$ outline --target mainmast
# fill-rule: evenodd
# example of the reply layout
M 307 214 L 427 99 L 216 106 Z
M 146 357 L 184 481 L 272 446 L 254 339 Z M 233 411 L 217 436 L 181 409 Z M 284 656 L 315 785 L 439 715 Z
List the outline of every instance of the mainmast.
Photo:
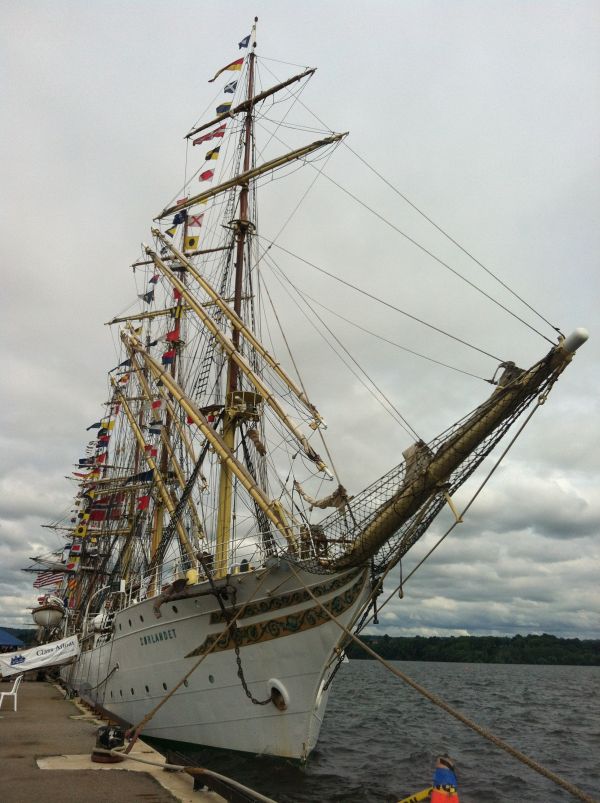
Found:
M 228 571 L 232 518 L 233 477 L 229 467 L 222 461 L 220 471 L 216 544 L 215 567 L 217 576 L 224 576 Z M 242 185 L 239 198 L 239 218 L 233 222 L 236 237 L 234 276 L 235 277 L 233 307 L 237 316 L 242 317 L 242 304 L 245 250 L 250 228 L 252 224 L 248 218 L 249 200 L 249 181 Z M 223 438 L 227 447 L 233 452 L 235 448 L 236 431 L 239 413 L 235 410 L 234 396 L 238 388 L 240 374 L 237 364 L 231 355 L 228 359 L 226 394 L 223 421 Z M 253 104 L 250 102 L 254 94 L 254 81 L 257 16 L 250 35 L 252 48 L 248 56 L 247 105 L 243 132 L 244 140 L 243 173 L 247 172 L 251 166 L 253 143 Z M 237 327 L 232 327 L 232 341 L 235 349 L 239 351 L 240 333 Z

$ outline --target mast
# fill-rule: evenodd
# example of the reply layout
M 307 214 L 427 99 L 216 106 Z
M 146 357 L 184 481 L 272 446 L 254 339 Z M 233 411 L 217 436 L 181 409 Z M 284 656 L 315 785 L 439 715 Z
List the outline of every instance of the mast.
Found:
M 231 535 L 233 478 L 229 468 L 223 461 L 220 468 L 215 565 L 217 577 L 227 575 L 229 562 L 229 547 Z M 236 316 L 242 317 L 242 297 L 244 274 L 244 255 L 248 232 L 251 224 L 248 218 L 249 181 L 242 185 L 239 200 L 239 219 L 234 222 L 236 240 L 234 297 L 233 306 Z M 233 397 L 239 382 L 239 371 L 237 363 L 230 354 L 228 361 L 225 404 L 223 420 L 223 439 L 229 451 L 234 452 L 237 424 L 237 414 L 234 410 Z M 247 172 L 250 168 L 253 144 L 253 104 L 249 102 L 245 113 L 243 173 Z M 252 49 L 248 57 L 247 99 L 253 98 L 254 90 L 254 80 L 257 16 L 251 33 Z M 234 325 L 231 337 L 235 350 L 239 352 L 240 332 Z

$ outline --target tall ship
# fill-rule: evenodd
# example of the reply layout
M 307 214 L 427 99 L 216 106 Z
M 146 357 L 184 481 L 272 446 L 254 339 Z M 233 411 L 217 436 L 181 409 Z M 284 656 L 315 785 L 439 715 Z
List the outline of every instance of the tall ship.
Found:
M 51 525 L 65 534 L 65 553 L 33 567 L 40 577 L 57 577 L 52 595 L 40 597 L 34 613 L 45 640 L 78 636 L 80 655 L 60 671 L 65 685 L 90 703 L 153 738 L 305 760 L 317 743 L 331 685 L 350 635 L 369 621 L 386 576 L 418 542 L 443 507 L 455 511 L 453 496 L 522 415 L 547 395 L 587 335 L 582 329 L 565 338 L 560 332 L 529 369 L 504 361 L 490 380 L 493 389 L 466 415 L 427 443 L 416 436 L 396 466 L 362 490 L 347 487 L 345 466 L 334 461 L 327 437 L 325 416 L 303 381 L 285 335 L 285 320 L 269 292 L 264 273 L 273 241 L 260 235 L 258 191 L 267 181 L 283 188 L 298 168 L 313 169 L 345 140 L 344 132 L 300 130 L 308 142 L 289 151 L 263 123 L 271 118 L 281 97 L 296 100 L 315 70 L 305 69 L 283 81 L 259 90 L 256 25 L 239 43 L 238 55 L 209 79 L 218 95 L 216 113 L 187 132 L 187 161 L 198 165 L 179 192 L 157 212 L 134 268 L 137 305 L 110 321 L 120 353 L 108 372 L 108 394 L 97 420 L 89 423 L 86 448 L 73 473 L 78 487 L 70 517 Z

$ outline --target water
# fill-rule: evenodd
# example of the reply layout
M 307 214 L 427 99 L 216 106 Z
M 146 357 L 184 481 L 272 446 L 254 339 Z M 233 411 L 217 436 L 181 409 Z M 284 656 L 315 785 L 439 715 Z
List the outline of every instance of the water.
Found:
M 231 776 L 282 803 L 388 803 L 429 786 L 436 754 L 447 751 L 456 761 L 461 803 L 553 803 L 574 798 L 430 703 L 376 662 L 356 660 L 342 666 L 334 683 L 318 746 L 305 768 L 284 760 L 199 749 L 187 754 L 191 761 Z M 546 666 L 395 662 L 400 669 L 461 712 L 557 774 L 600 800 L 600 667 Z

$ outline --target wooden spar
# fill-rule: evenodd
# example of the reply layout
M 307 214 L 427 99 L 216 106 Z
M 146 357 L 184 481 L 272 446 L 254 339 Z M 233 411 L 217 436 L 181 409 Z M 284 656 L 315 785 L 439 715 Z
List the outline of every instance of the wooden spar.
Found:
M 193 447 L 186 433 L 169 400 L 163 398 L 172 423 L 174 424 L 190 458 L 194 463 L 196 459 Z M 152 402 L 152 392 L 143 371 L 143 366 L 138 365 L 136 359 L 137 354 L 130 348 L 129 344 L 125 342 L 126 348 L 132 361 L 132 367 L 135 371 L 147 401 Z M 173 467 L 179 485 L 182 491 L 186 484 L 183 472 L 168 438 L 165 438 L 165 433 L 161 432 L 161 439 L 163 446 L 167 449 L 170 463 Z M 204 529 L 201 523 L 198 512 L 191 496 L 188 499 L 188 507 L 199 535 L 204 535 Z
M 245 100 L 233 109 L 219 115 L 212 120 L 190 131 L 184 138 L 189 139 L 197 133 L 210 127 L 240 112 L 246 112 L 258 103 L 276 92 L 315 73 L 317 68 L 307 68 L 305 71 L 248 99 Z
M 171 516 L 175 510 L 175 505 L 167 488 L 163 480 L 157 465 L 153 458 L 147 455 L 146 460 L 150 469 L 154 470 L 154 475 L 160 499 L 168 511 Z M 114 379 L 111 376 L 111 381 L 128 420 L 130 427 L 139 446 L 143 448 L 145 444 L 145 440 L 142 432 L 137 423 L 124 395 L 118 387 Z M 181 523 L 177 520 L 176 527 L 180 542 L 189 559 L 193 564 L 195 560 L 194 552 L 186 533 Z
M 187 252 L 188 257 L 230 250 L 232 246 L 228 245 L 219 247 L 207 249 L 203 249 Z M 152 265 L 152 260 L 141 260 L 131 264 L 132 268 L 149 265 Z M 175 261 L 175 259 L 167 256 L 164 261 Z
M 168 316 L 172 317 L 178 307 L 174 306 L 169 308 L 153 311 L 149 311 L 122 317 L 117 317 L 106 323 L 105 325 L 112 325 L 118 323 L 127 322 L 137 320 L 151 319 L 159 317 Z
M 295 544 L 293 536 L 277 514 L 275 506 L 253 479 L 249 472 L 225 446 L 222 438 L 210 424 L 195 403 L 187 397 L 175 379 L 156 362 L 144 349 L 141 343 L 130 334 L 122 332 L 121 337 L 129 341 L 131 348 L 139 354 L 149 368 L 155 380 L 161 381 L 173 398 L 198 427 L 210 443 L 221 462 L 225 462 L 272 523 L 290 543 Z
M 180 292 L 187 303 L 188 307 L 194 311 L 208 330 L 218 341 L 228 355 L 275 413 L 290 432 L 297 440 L 302 447 L 307 457 L 313 461 L 320 470 L 327 472 L 327 468 L 319 456 L 310 445 L 306 437 L 286 413 L 274 395 L 252 369 L 245 357 L 237 350 L 232 341 L 218 326 L 211 317 L 204 310 L 180 279 L 156 254 L 152 249 L 146 246 L 146 251 L 153 259 L 156 266 Z
M 314 417 L 316 427 L 322 423 L 322 417 L 316 408 L 310 401 L 305 394 L 281 368 L 279 364 L 270 354 L 254 334 L 245 324 L 239 313 L 228 304 L 201 275 L 190 261 L 157 229 L 153 227 L 152 232 L 176 257 L 187 269 L 206 293 L 230 321 L 234 330 L 242 334 L 246 340 L 265 361 L 303 404 Z M 238 346 L 232 337 L 234 345 Z
M 176 212 L 207 200 L 235 186 L 242 186 L 254 178 L 284 166 L 289 163 L 308 155 L 317 149 L 341 140 L 349 132 L 345 132 L 322 139 L 277 158 L 264 163 L 214 187 L 169 207 L 165 209 L 153 219 L 157 221 Z
M 526 399 L 548 385 L 548 381 L 555 381 L 572 359 L 574 350 L 579 344 L 572 348 L 570 342 L 562 341 L 540 361 L 505 385 L 497 388 L 487 401 L 477 408 L 457 430 L 443 443 L 411 481 L 403 483 L 396 494 L 377 511 L 367 526 L 357 537 L 349 552 L 330 563 L 338 569 L 364 561 L 376 554 L 379 549 L 434 494 L 443 492 L 452 475 L 469 456 L 513 414 Z

